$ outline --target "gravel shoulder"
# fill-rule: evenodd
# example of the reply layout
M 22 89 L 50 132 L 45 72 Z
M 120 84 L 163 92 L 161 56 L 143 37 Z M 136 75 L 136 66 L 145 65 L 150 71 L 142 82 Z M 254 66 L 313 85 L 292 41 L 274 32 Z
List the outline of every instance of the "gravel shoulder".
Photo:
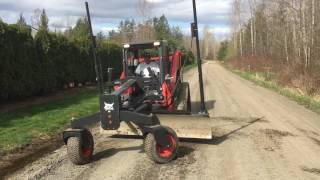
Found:
M 138 179 L 248 179 L 320 179 L 320 116 L 276 93 L 249 82 L 226 70 L 216 62 L 208 62 L 204 64 L 203 70 L 205 85 L 205 95 L 211 120 L 214 137 L 212 141 L 189 140 L 183 139 L 178 157 L 175 161 L 165 165 L 159 165 L 150 161 L 143 152 L 142 140 L 137 138 L 114 138 L 102 136 L 95 132 L 95 139 L 96 143 L 94 161 L 86 166 L 74 166 L 67 158 L 65 145 L 54 151 L 29 164 L 20 170 L 10 175 L 5 179 Z M 190 82 L 193 104 L 197 106 L 199 98 L 196 68 L 186 72 L 185 79 Z M 193 107 L 193 111 L 197 111 L 197 108 Z

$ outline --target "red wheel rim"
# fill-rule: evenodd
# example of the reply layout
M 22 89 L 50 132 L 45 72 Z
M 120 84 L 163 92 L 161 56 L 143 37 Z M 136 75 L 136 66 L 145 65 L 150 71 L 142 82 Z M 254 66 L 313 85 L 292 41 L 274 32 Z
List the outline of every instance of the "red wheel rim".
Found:
M 81 148 L 82 154 L 84 157 L 90 157 L 92 155 L 93 149 L 92 145 L 93 143 L 92 139 L 89 137 L 87 137 L 87 144 L 83 145 L 82 146 L 82 150 Z
M 87 157 L 91 156 L 92 150 L 91 148 L 82 148 L 82 152 L 83 156 Z
M 164 147 L 160 145 L 157 144 L 156 147 L 157 152 L 159 156 L 163 158 L 167 158 L 171 156 L 173 153 L 176 147 L 176 143 L 174 137 L 172 135 L 168 135 L 166 136 L 169 143 L 169 146 L 168 147 Z

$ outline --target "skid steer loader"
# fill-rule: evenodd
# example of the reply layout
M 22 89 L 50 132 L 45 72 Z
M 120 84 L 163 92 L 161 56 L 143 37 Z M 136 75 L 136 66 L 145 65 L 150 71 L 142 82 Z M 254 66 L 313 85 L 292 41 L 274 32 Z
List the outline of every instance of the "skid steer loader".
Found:
M 168 44 L 166 40 L 123 44 L 123 71 L 119 80 L 112 81 L 112 68 L 108 68 L 108 83 L 103 81 L 101 64 L 96 54 L 96 46 L 95 37 L 93 36 L 89 9 L 87 1 L 86 4 L 87 16 L 89 24 L 89 29 L 92 42 L 93 58 L 95 62 L 95 67 L 100 94 L 99 101 L 101 110 L 97 113 L 87 117 L 76 119 L 71 122 L 71 128 L 63 131 L 63 139 L 67 147 L 69 159 L 75 164 L 85 164 L 89 162 L 93 154 L 94 144 L 92 135 L 87 128 L 89 124 L 100 122 L 101 128 L 101 132 L 113 135 L 117 134 L 124 135 L 141 135 L 144 140 L 144 146 L 146 154 L 153 160 L 158 163 L 166 163 L 174 159 L 177 155 L 179 144 L 179 138 L 192 138 L 211 139 L 212 135 L 209 116 L 205 109 L 200 55 L 198 52 L 198 60 L 199 80 L 201 96 L 201 112 L 194 114 L 191 113 L 191 104 L 189 83 L 183 81 L 183 68 L 180 51 L 169 52 Z M 195 23 L 192 24 L 192 34 L 196 36 L 198 48 L 199 46 L 196 18 L 196 11 L 195 14 Z

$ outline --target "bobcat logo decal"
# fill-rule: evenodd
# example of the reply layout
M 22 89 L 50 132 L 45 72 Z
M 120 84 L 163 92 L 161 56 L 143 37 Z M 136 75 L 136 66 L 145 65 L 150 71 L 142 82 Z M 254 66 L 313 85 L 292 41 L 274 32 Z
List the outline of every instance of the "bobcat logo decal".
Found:
M 110 111 L 114 110 L 114 103 L 110 104 L 109 104 L 105 102 L 104 103 L 104 108 L 106 111 Z

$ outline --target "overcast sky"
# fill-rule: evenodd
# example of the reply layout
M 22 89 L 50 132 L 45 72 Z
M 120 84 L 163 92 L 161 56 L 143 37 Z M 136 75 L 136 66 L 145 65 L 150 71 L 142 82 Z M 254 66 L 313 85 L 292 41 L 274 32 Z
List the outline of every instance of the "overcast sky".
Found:
M 63 28 L 74 25 L 77 18 L 85 15 L 85 9 L 84 4 L 85 0 L 0 0 L 0 16 L 6 23 L 15 23 L 20 13 L 23 13 L 28 23 L 30 23 L 32 14 L 36 8 L 46 9 L 49 18 L 49 22 L 51 29 L 56 28 Z M 116 28 L 120 20 L 128 18 L 133 18 L 139 21 L 141 17 L 137 10 L 139 0 L 88 0 L 92 17 L 94 31 L 97 32 L 102 30 L 105 33 L 110 30 Z M 230 4 L 231 0 L 197 0 L 198 16 L 199 26 L 202 28 L 206 23 L 219 38 L 227 35 L 229 31 L 228 22 L 228 14 L 230 11 Z M 148 0 L 152 5 L 152 16 L 160 16 L 163 14 L 168 18 L 170 25 L 174 26 L 179 25 L 185 34 L 189 34 L 189 24 L 193 21 L 192 6 L 192 0 Z

